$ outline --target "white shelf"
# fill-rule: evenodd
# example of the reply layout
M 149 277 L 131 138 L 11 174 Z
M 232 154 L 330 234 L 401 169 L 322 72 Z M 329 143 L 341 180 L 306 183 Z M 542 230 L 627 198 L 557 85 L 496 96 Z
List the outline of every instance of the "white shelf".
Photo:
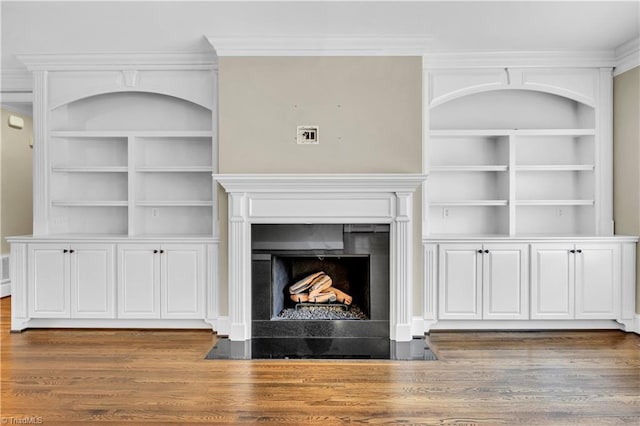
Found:
M 444 130 L 432 130 L 427 134 L 432 137 L 453 137 L 476 136 L 508 136 L 514 131 L 511 129 L 478 129 L 466 130 L 446 129 Z
M 76 173 L 117 173 L 128 172 L 128 167 L 124 166 L 55 166 L 51 168 L 53 172 Z
M 214 202 L 210 201 L 190 200 L 180 201 L 175 201 L 161 200 L 159 201 L 140 201 L 136 202 L 136 205 L 142 207 L 212 207 Z
M 497 172 L 508 171 L 509 167 L 506 165 L 462 165 L 458 166 L 431 166 L 430 171 L 435 173 L 444 172 Z
M 446 201 L 442 201 L 433 201 L 429 204 L 433 207 L 444 207 L 467 206 L 508 206 L 508 200 L 456 200 Z
M 52 200 L 52 206 L 57 207 L 124 207 L 128 206 L 128 201 L 105 201 L 103 200 L 87 201 L 61 200 Z
M 475 136 L 562 136 L 587 136 L 596 134 L 595 129 L 585 129 L 573 128 L 563 129 L 558 129 L 470 129 L 460 130 L 454 129 L 432 130 L 427 134 L 432 137 L 452 137 Z
M 51 131 L 51 137 L 81 138 L 88 137 L 103 137 L 107 138 L 120 137 L 160 137 L 165 138 L 198 137 L 213 137 L 213 131 L 169 131 L 158 131 L 150 130 L 148 131 L 134 130 L 60 130 L 58 131 Z
M 515 166 L 516 171 L 540 172 L 555 171 L 594 171 L 594 164 L 577 164 L 575 165 L 523 165 Z
M 526 206 L 590 206 L 594 205 L 594 200 L 517 200 L 515 205 Z
M 203 173 L 203 172 L 210 173 L 214 172 L 212 166 L 140 166 L 136 168 L 137 172 L 145 173 L 170 172 L 174 172 Z

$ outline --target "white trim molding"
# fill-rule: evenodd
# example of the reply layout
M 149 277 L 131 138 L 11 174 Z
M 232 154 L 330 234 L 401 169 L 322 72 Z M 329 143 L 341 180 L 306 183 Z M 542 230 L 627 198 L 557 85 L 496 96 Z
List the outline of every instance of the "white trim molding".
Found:
M 8 92 L 31 92 L 33 88 L 33 85 L 31 73 L 25 68 L 2 68 L 1 73 L 1 90 L 3 93 Z
M 530 68 L 586 68 L 613 67 L 615 63 L 615 56 L 613 51 L 601 51 L 471 51 L 426 53 L 423 59 L 423 69 L 486 68 L 507 67 Z
M 616 65 L 615 63 L 614 77 L 636 67 L 640 66 L 640 37 L 630 40 L 618 47 L 615 52 Z
M 276 175 L 265 174 L 259 175 L 221 174 L 214 176 L 214 180 L 221 184 L 228 193 L 229 209 L 228 255 L 229 259 L 229 338 L 233 341 L 242 341 L 251 339 L 251 224 L 259 223 L 390 223 L 390 339 L 396 341 L 410 341 L 414 332 L 411 297 L 413 285 L 412 269 L 413 255 L 413 210 L 412 205 L 413 193 L 426 178 L 424 174 L 399 174 L 309 175 L 304 174 Z
M 199 68 L 208 69 L 217 67 L 217 60 L 213 52 L 191 52 L 153 53 L 142 52 L 138 53 L 101 53 L 67 54 L 58 53 L 52 54 L 26 54 L 16 55 L 19 60 L 26 65 L 29 71 L 103 70 L 129 68 L 138 70 L 151 69 L 155 70 L 178 69 L 183 69 L 187 68 L 191 70 Z
M 433 40 L 431 36 L 415 35 L 299 35 L 283 36 L 255 35 L 213 35 L 205 37 L 215 50 L 218 56 L 420 56 L 426 53 Z

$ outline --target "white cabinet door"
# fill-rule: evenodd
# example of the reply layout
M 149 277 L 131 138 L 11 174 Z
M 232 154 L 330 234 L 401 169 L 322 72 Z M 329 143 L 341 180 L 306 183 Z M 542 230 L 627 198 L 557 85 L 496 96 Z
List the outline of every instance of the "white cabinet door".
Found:
M 482 275 L 480 261 L 482 257 L 481 250 L 482 246 L 478 244 L 441 244 L 439 250 L 439 319 L 482 319 L 481 283 Z
M 580 319 L 614 319 L 619 317 L 620 309 L 620 277 L 619 272 L 621 267 L 620 246 L 616 244 L 576 244 L 576 307 L 575 318 Z
M 159 245 L 141 244 L 123 244 L 118 247 L 118 318 L 160 318 Z
M 109 244 L 72 244 L 69 249 L 71 293 L 71 318 L 115 318 L 114 299 L 115 288 L 114 271 L 114 246 Z
M 574 248 L 573 244 L 534 244 L 530 246 L 532 251 L 531 262 L 531 319 L 574 319 L 574 300 L 575 282 L 574 271 L 575 255 L 571 252 Z
M 482 282 L 483 290 L 483 319 L 528 319 L 528 246 L 524 244 L 484 244 L 483 249 L 483 278 Z
M 161 253 L 161 318 L 203 318 L 203 305 L 204 299 L 203 295 L 204 271 L 204 245 L 174 244 L 167 244 L 162 246 Z
M 28 249 L 28 284 L 29 316 L 35 318 L 70 318 L 69 291 L 69 263 L 68 259 L 69 253 L 68 244 L 29 244 Z

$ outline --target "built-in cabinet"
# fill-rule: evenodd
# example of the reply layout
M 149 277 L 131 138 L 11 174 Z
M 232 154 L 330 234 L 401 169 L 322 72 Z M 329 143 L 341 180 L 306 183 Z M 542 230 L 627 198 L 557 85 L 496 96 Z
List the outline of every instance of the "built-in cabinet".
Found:
M 441 62 L 433 69 L 425 56 L 423 166 L 429 177 L 423 188 L 423 239 L 425 255 L 425 328 L 528 328 L 613 327 L 632 329 L 633 315 L 625 298 L 635 295 L 635 237 L 614 236 L 612 212 L 612 77 L 610 68 L 502 67 L 460 67 L 458 63 L 447 69 Z
M 14 299 L 13 330 L 19 330 L 31 326 L 106 326 L 209 327 L 218 310 L 213 289 L 217 284 L 217 260 L 218 226 L 216 196 L 212 175 L 217 169 L 216 116 L 216 61 L 207 54 L 182 54 L 177 55 L 107 55 L 44 57 L 38 55 L 22 57 L 34 77 L 34 236 L 11 238 L 15 276 L 12 280 Z
M 118 291 L 119 297 L 118 318 L 202 318 L 204 306 L 204 278 L 205 274 L 204 246 L 196 244 L 126 244 L 118 247 Z
M 439 319 L 526 319 L 528 315 L 528 246 L 520 244 L 440 244 L 439 249 Z
M 558 244 L 532 244 L 531 268 L 532 286 L 531 290 L 532 302 L 532 319 L 615 319 L 620 317 L 621 296 L 620 286 L 621 262 L 619 245 L 586 243 L 576 244 Z
M 35 243 L 28 246 L 28 289 L 30 295 L 29 312 L 30 316 L 36 318 L 114 318 L 115 284 L 114 276 L 115 268 L 113 244 L 39 244 Z

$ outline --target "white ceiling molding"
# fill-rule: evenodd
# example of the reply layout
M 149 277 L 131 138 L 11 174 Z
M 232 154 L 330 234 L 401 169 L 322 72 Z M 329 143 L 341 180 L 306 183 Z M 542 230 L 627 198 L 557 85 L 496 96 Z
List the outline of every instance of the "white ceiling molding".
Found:
M 1 92 L 31 92 L 33 84 L 31 73 L 24 68 L 3 68 L 1 71 Z
M 615 51 L 616 63 L 614 73 L 614 77 L 633 68 L 640 66 L 640 38 L 634 38 L 618 47 Z
M 383 36 L 377 35 L 300 35 L 278 36 L 256 35 L 247 36 L 241 35 L 218 35 L 205 37 L 215 50 L 218 56 L 420 56 L 427 52 L 433 40 L 431 36 L 392 35 Z
M 473 52 L 447 52 L 429 53 L 423 56 L 423 69 L 477 68 L 514 67 L 579 67 L 613 67 L 615 63 L 615 54 L 609 51 L 527 51 L 477 51 Z
M 191 70 L 200 67 L 207 69 L 217 66 L 217 59 L 212 52 L 178 52 L 176 53 L 94 53 L 72 54 L 30 54 L 16 55 L 18 59 L 26 65 L 29 71 L 46 70 L 52 71 L 61 70 L 82 70 L 135 68 L 139 70 L 146 69 L 182 69 L 188 66 Z

